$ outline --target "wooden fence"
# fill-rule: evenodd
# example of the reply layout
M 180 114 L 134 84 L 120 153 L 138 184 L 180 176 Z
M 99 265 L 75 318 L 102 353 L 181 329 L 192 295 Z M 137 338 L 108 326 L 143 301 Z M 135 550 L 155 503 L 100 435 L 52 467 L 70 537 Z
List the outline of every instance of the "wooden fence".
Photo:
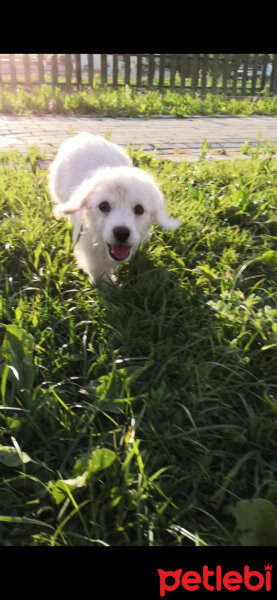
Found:
M 272 94 L 277 94 L 277 54 L 162 54 L 135 55 L 127 54 L 122 55 L 94 54 L 82 55 L 78 54 L 30 55 L 9 54 L 11 55 L 0 55 L 0 86 L 13 90 L 21 85 L 28 89 L 45 84 L 61 87 L 69 91 L 88 87 L 111 86 L 116 88 L 127 85 L 140 89 L 157 89 L 162 92 L 169 89 L 206 95 L 208 93 L 238 96 L 258 95 L 265 90 Z

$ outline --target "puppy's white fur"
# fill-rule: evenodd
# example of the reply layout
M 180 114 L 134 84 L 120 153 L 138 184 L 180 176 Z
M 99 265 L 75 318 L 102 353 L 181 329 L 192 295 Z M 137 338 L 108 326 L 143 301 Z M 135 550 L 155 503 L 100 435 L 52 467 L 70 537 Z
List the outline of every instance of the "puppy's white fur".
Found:
M 134 167 L 128 155 L 118 146 L 100 137 L 86 133 L 82 133 L 68 139 L 62 143 L 50 169 L 50 193 L 55 204 L 54 213 L 57 218 L 67 215 L 69 220 L 73 225 L 73 238 L 76 243 L 74 251 L 79 265 L 90 277 L 91 281 L 109 280 L 115 268 L 121 263 L 130 259 L 144 240 L 148 237 L 153 223 L 173 231 L 181 224 L 181 220 L 170 218 L 165 210 L 163 198 L 153 178 L 143 170 Z M 128 239 L 121 241 L 115 237 L 116 229 L 124 227 L 129 231 Z M 123 258 L 114 259 L 110 252 L 111 248 L 116 248 L 123 247 Z M 108 203 L 109 211 L 102 212 L 99 206 L 104 202 Z M 135 214 L 134 209 L 139 205 L 143 210 L 143 214 Z M 129 254 L 125 257 L 127 250 Z

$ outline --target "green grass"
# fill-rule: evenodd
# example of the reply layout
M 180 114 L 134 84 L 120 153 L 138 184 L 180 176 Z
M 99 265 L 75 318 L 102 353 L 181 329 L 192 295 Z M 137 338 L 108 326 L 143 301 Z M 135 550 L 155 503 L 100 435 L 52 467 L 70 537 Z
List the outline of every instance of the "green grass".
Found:
M 18 87 L 15 93 L 0 90 L 0 114 L 37 114 L 41 115 L 51 113 L 72 115 L 77 114 L 112 117 L 134 117 L 138 116 L 149 117 L 153 115 L 169 115 L 180 118 L 192 115 L 229 115 L 248 116 L 256 114 L 273 116 L 277 114 L 277 97 L 271 97 L 267 91 L 260 96 L 242 99 L 225 97 L 219 94 L 215 95 L 209 94 L 204 98 L 197 95 L 168 90 L 163 94 L 155 90 L 145 92 L 137 91 L 129 86 L 125 86 L 117 90 L 110 87 L 98 88 L 87 90 L 83 90 L 67 93 L 57 87 L 53 90 L 49 84 L 33 89 L 32 93 L 27 92 L 23 87 Z
M 159 162 L 148 154 L 130 152 L 136 164 L 150 171 L 160 183 L 172 215 L 181 215 L 184 223 L 174 234 L 156 228 L 135 259 L 120 270 L 118 285 L 106 293 L 90 285 L 85 275 L 75 267 L 69 225 L 53 218 L 47 188 L 47 173 L 38 169 L 34 148 L 25 159 L 15 152 L 0 156 L 1 247 L 0 251 L 1 321 L 0 339 L 1 355 L 0 454 L 1 472 L 0 495 L 0 545 L 157 545 L 276 545 L 277 465 L 276 461 L 277 439 L 277 309 L 276 278 L 277 256 L 277 160 L 260 149 L 249 160 L 188 163 Z

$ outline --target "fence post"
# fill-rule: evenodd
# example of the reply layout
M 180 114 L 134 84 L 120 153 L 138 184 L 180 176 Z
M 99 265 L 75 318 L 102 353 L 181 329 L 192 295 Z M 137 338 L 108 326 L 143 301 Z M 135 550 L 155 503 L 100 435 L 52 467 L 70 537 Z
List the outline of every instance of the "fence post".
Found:
M 162 92 L 163 92 L 164 86 L 164 82 L 165 64 L 165 55 L 163 54 L 160 55 L 159 74 L 159 91 Z
M 226 54 L 224 58 L 223 67 L 223 94 L 225 94 L 228 92 L 227 85 L 228 78 L 229 64 L 229 54 Z
M 126 54 L 124 55 L 125 65 L 125 74 L 124 83 L 125 85 L 129 85 L 130 83 L 130 54 Z
M 193 92 L 197 92 L 198 84 L 198 68 L 199 56 L 200 55 L 196 54 L 194 56 L 193 54 L 192 65 L 191 84 L 191 89 Z
M 81 83 L 81 56 L 80 54 L 76 54 L 75 56 L 76 64 L 76 81 L 77 87 L 79 90 Z
M 202 75 L 201 88 L 201 92 L 204 96 L 205 95 L 206 89 L 206 81 L 208 69 L 208 65 L 209 55 L 207 54 L 203 54 L 202 65 Z
M 254 56 L 253 68 L 252 79 L 251 92 L 252 96 L 255 92 L 257 79 L 257 70 L 258 62 L 259 58 L 257 54 L 255 55 Z
M 274 54 L 273 56 L 272 69 L 271 79 L 270 90 L 273 94 L 273 95 L 277 95 L 277 54 Z
M 214 54 L 212 65 L 212 94 L 216 95 L 217 88 L 218 70 L 218 55 L 216 54 Z
M 43 58 L 43 54 L 38 54 L 38 73 L 39 85 L 42 85 L 44 82 L 44 69 Z
M 171 58 L 170 73 L 170 87 L 173 91 L 175 84 L 175 80 L 177 61 L 176 56 L 177 55 L 173 54 L 169 56 L 173 57 Z
M 94 69 L 93 58 L 93 54 L 88 54 L 88 85 L 91 87 L 93 87 Z
M 136 84 L 137 88 L 141 87 L 142 69 L 142 56 L 143 55 L 139 54 L 137 56 L 137 69 Z
M 107 80 L 107 55 L 105 54 L 101 54 L 101 85 L 103 86 L 106 84 Z
M 57 55 L 55 54 L 53 54 L 52 59 L 52 87 L 53 87 L 57 86 L 58 82 L 58 66 Z
M 236 95 L 237 88 L 237 72 L 241 59 L 241 55 L 237 54 L 233 55 L 233 82 L 232 93 L 235 97 L 237 94 Z
M 16 77 L 16 71 L 15 60 L 15 56 L 14 54 L 10 54 L 10 67 L 11 85 L 11 90 L 13 91 L 16 86 L 17 82 Z
M 152 54 L 149 55 L 148 75 L 148 84 L 150 88 L 153 86 L 153 82 L 155 69 L 155 64 L 154 55 Z
M 24 78 L 26 87 L 30 89 L 31 88 L 31 84 L 30 65 L 30 61 L 29 54 L 24 54 Z
M 114 54 L 113 57 L 113 86 L 116 87 L 118 86 L 118 54 Z
M 181 61 L 181 74 L 180 72 L 181 78 L 181 89 L 184 90 L 185 86 L 186 75 L 187 63 L 187 54 L 182 54 Z
M 241 93 L 243 97 L 246 93 L 246 89 L 248 77 L 247 71 L 248 73 L 249 55 L 250 54 L 246 54 L 244 55 L 243 56 L 244 68 L 243 73 L 242 88 Z
M 266 69 L 268 60 L 268 56 L 265 54 L 263 57 L 262 78 L 261 76 L 261 89 L 263 90 L 265 86 L 266 80 Z
M 69 91 L 71 90 L 71 86 L 72 70 L 72 65 L 71 54 L 66 54 L 65 57 L 65 68 L 66 86 L 66 90 Z

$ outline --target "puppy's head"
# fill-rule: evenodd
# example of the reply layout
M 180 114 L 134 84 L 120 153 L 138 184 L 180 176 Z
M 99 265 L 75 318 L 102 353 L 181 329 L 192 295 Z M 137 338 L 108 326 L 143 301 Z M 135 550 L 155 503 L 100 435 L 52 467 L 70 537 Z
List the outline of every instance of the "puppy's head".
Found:
M 152 177 L 143 170 L 133 167 L 109 167 L 100 170 L 91 178 L 83 182 L 73 193 L 67 203 L 58 204 L 54 209 L 55 217 L 60 217 L 82 211 L 86 227 L 91 231 L 93 244 L 105 244 L 110 259 L 117 262 L 126 262 L 135 252 L 143 241 L 148 237 L 152 224 L 156 223 L 161 227 L 174 231 L 181 224 L 181 220 L 171 218 L 165 210 L 163 198 Z

